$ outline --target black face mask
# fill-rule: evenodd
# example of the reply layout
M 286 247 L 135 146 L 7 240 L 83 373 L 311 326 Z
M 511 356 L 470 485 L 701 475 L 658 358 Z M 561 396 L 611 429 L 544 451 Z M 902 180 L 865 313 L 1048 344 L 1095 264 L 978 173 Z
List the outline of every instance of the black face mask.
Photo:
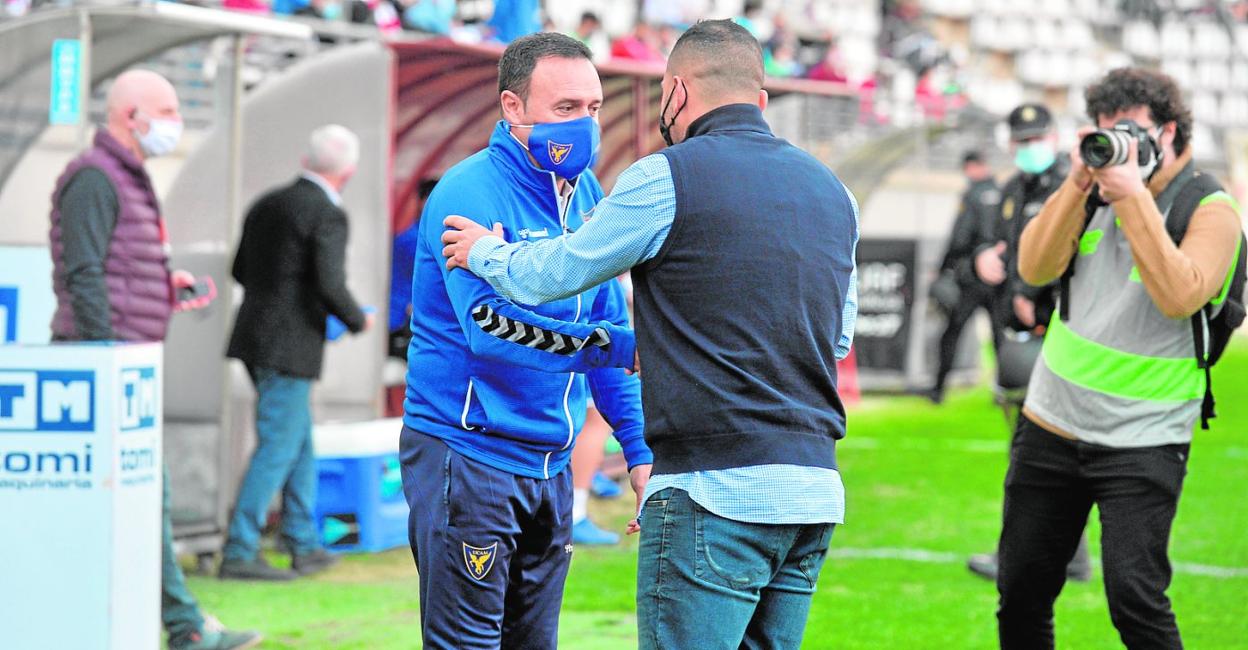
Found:
M 687 103 L 687 99 L 677 110 L 670 120 L 665 122 L 664 118 L 676 91 L 675 84 L 667 99 L 664 103 L 659 118 L 659 128 L 661 135 L 668 146 L 672 146 L 675 144 L 671 134 L 671 129 L 674 125 L 675 121 Z M 683 79 L 679 82 L 683 85 Z

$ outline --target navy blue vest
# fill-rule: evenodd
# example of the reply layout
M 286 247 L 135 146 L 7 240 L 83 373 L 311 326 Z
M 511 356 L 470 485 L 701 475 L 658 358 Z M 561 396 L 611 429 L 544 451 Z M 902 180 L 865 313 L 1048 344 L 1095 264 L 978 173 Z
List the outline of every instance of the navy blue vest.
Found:
M 834 350 L 842 330 L 842 313 L 853 263 L 854 220 L 849 195 L 835 175 L 816 159 L 772 134 L 757 106 L 738 104 L 716 108 L 691 124 L 687 140 L 663 151 L 670 164 L 676 196 L 675 221 L 659 254 L 633 270 L 638 341 L 641 358 L 647 442 L 654 452 L 656 475 L 777 463 L 835 468 L 835 441 L 845 435 L 844 408 L 838 394 Z

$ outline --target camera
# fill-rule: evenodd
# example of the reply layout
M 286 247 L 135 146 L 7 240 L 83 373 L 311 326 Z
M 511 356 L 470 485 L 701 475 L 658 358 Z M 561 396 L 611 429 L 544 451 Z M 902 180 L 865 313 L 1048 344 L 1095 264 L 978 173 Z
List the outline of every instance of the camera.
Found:
M 1110 128 L 1097 130 L 1083 137 L 1079 145 L 1080 157 L 1089 168 L 1101 168 L 1128 163 L 1129 145 L 1133 139 L 1138 143 L 1138 166 L 1143 167 L 1151 167 L 1156 161 L 1159 153 L 1156 143 L 1148 132 L 1131 120 L 1122 120 Z

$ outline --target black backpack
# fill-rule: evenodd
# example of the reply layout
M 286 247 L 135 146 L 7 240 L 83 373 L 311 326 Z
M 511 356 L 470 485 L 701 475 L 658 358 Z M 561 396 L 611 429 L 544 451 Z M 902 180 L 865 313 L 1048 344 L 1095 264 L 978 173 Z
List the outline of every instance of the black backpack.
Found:
M 1201 414 L 1201 429 L 1209 430 L 1209 420 L 1216 417 L 1210 370 L 1222 356 L 1234 332 L 1245 320 L 1244 290 L 1247 276 L 1245 255 L 1248 242 L 1242 233 L 1232 263 L 1232 269 L 1219 296 L 1205 305 L 1191 317 L 1192 330 L 1195 343 L 1195 357 L 1199 367 L 1205 371 L 1206 388 Z M 1166 229 L 1176 246 L 1182 241 L 1194 212 L 1205 199 L 1224 190 L 1213 176 L 1197 172 L 1180 190 L 1167 218 Z M 1208 355 L 1205 354 L 1206 330 L 1208 334 Z M 1222 308 L 1214 315 L 1219 304 Z
M 1215 403 L 1212 391 L 1211 369 L 1222 356 L 1235 329 L 1241 326 L 1245 319 L 1244 291 L 1248 273 L 1246 262 L 1248 240 L 1242 235 L 1232 262 L 1232 269 L 1219 296 L 1205 305 L 1191 317 L 1195 359 L 1199 368 L 1205 371 L 1206 388 L 1201 411 L 1201 426 L 1203 430 L 1209 430 L 1209 420 L 1216 418 Z M 1224 190 L 1213 176 L 1194 171 L 1182 184 L 1167 216 L 1166 229 L 1175 245 L 1179 245 L 1185 235 L 1193 214 L 1205 199 Z M 1069 282 L 1074 273 L 1075 264 L 1073 259 L 1061 279 L 1060 312 L 1063 321 L 1070 312 L 1069 301 Z M 1094 186 L 1086 207 L 1084 231 L 1098 208 L 1105 204 L 1099 200 L 1099 190 Z M 1206 354 L 1206 331 L 1208 335 L 1208 353 Z

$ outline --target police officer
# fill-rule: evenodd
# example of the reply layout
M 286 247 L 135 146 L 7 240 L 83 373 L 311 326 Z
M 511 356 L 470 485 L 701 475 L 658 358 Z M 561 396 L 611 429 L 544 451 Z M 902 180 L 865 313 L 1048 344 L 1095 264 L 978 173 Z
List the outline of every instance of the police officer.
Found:
M 994 329 L 1002 332 L 998 344 L 998 364 L 1015 356 L 1001 353 L 1018 336 L 1043 335 L 1056 306 L 1057 281 L 1041 287 L 1030 286 L 1019 277 L 1018 254 L 1019 240 L 1025 227 L 1041 210 L 1047 200 L 1062 184 L 1070 168 L 1069 155 L 1059 152 L 1052 115 L 1044 105 L 1029 103 L 1015 108 L 1007 118 L 1010 131 L 1011 149 L 1017 171 L 1007 182 L 1001 192 L 1001 201 L 992 238 L 980 244 L 975 262 L 976 274 L 986 283 L 1003 276 L 993 310 Z M 967 567 L 974 573 L 995 582 L 997 573 L 997 557 L 995 553 L 971 555 Z M 1067 568 L 1068 578 L 1079 581 L 1091 579 L 1085 537 Z M 1030 376 L 1030 367 L 1008 372 L 999 366 L 997 376 L 1012 375 Z
M 978 309 L 982 308 L 991 315 L 997 290 L 1005 278 L 1004 272 L 999 270 L 985 278 L 979 277 L 974 267 L 976 245 L 994 238 L 1001 194 L 981 152 L 972 150 L 965 153 L 962 162 L 962 169 L 970 185 L 962 197 L 958 214 L 953 225 L 947 249 L 940 268 L 942 277 L 936 282 L 944 286 L 945 291 L 956 286 L 957 292 L 949 292 L 937 301 L 943 303 L 952 300 L 950 304 L 942 304 L 947 314 L 946 328 L 941 338 L 939 366 L 934 385 L 927 394 L 930 400 L 938 404 L 943 400 L 945 382 L 952 368 L 960 337 L 965 325 Z M 994 345 L 997 338 L 994 326 Z
M 1056 282 L 1042 287 L 1033 287 L 1022 281 L 1018 273 L 1017 261 L 1018 241 L 1027 223 L 1037 215 L 1050 195 L 1059 187 L 1069 169 L 1070 163 L 1067 155 L 1059 152 L 1052 116 L 1048 109 L 1039 104 L 1023 104 L 1010 113 L 1007 119 L 1010 130 L 1011 149 L 1018 172 L 1010 178 L 1002 189 L 999 217 L 995 225 L 995 240 L 981 244 L 981 251 L 992 251 L 1004 245 L 999 254 L 1005 274 L 1003 289 L 997 296 L 996 323 L 1018 332 L 1043 333 L 1055 306 Z M 977 272 L 987 281 L 981 269 L 996 266 L 977 259 Z

